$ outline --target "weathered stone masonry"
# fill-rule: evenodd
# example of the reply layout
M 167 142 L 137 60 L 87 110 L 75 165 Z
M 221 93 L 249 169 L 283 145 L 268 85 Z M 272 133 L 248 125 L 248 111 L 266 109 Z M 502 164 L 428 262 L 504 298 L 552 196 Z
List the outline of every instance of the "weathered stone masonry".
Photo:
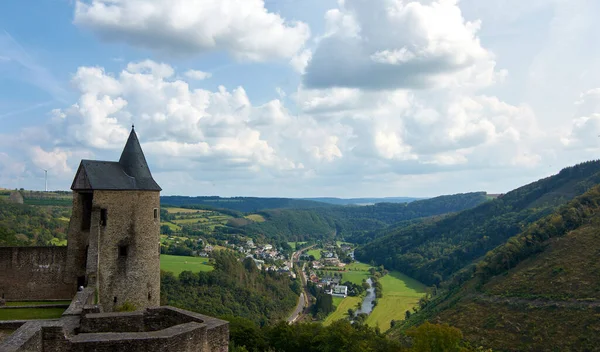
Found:
M 26 299 L 71 299 L 75 291 L 75 287 L 64 283 L 63 278 L 66 272 L 67 264 L 67 247 L 0 247 L 0 297 L 9 300 Z

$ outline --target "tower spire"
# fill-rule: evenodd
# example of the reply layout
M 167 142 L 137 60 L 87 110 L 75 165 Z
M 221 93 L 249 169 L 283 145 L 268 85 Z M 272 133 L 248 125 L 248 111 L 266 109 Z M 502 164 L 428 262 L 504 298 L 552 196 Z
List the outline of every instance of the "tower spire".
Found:
M 128 176 L 135 178 L 138 187 L 142 187 L 150 189 L 161 189 L 154 180 L 152 176 L 143 152 L 133 125 L 132 124 L 132 129 L 123 151 L 119 160 L 119 164 Z

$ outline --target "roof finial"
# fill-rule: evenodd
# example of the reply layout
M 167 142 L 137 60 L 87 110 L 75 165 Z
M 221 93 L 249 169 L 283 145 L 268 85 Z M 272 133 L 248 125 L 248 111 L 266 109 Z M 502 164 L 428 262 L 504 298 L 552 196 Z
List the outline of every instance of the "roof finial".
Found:
M 134 124 L 132 122 L 132 131 L 134 128 Z

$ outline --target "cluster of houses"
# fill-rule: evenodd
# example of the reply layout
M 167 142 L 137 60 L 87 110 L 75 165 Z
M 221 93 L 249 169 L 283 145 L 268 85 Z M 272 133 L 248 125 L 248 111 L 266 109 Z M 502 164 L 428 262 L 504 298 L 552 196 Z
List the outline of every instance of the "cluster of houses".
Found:
M 331 294 L 333 296 L 343 297 L 347 297 L 348 293 L 348 287 L 340 284 L 341 282 L 341 277 L 335 277 L 325 276 L 321 278 L 317 276 L 316 272 L 310 270 L 309 280 L 314 283 L 319 287 L 323 288 L 327 294 Z
M 347 297 L 348 293 L 348 287 L 340 284 L 341 282 L 341 274 L 339 277 L 335 277 L 326 276 L 319 278 L 317 274 L 317 269 L 324 269 L 334 267 L 342 268 L 347 265 L 340 261 L 333 245 L 326 245 L 324 251 L 321 252 L 321 259 L 312 261 L 309 266 L 313 268 L 309 272 L 309 280 L 325 290 L 325 292 L 334 296 L 343 297 Z M 344 253 L 354 259 L 354 251 L 350 245 L 343 244 L 339 247 Z M 307 259 L 308 255 L 303 253 L 303 258 Z
M 259 270 L 264 269 L 268 271 L 272 271 L 289 274 L 292 278 L 296 279 L 296 274 L 292 271 L 293 267 L 293 262 L 286 257 L 281 251 L 275 248 L 270 244 L 255 244 L 251 239 L 246 241 L 244 245 L 232 245 L 238 252 L 245 254 L 247 258 L 252 258 Z M 278 262 L 282 264 L 279 265 L 275 264 Z M 268 265 L 266 262 L 272 263 Z

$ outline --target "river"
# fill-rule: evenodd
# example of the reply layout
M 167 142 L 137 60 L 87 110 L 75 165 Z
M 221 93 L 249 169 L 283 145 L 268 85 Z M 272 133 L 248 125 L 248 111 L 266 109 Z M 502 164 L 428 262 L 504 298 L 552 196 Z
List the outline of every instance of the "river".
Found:
M 372 312 L 373 308 L 373 302 L 376 298 L 375 290 L 373 286 L 372 287 L 372 282 L 371 278 L 369 278 L 365 281 L 369 284 L 369 288 L 367 290 L 367 294 L 362 303 L 362 304 L 361 308 L 357 310 L 355 314 L 357 315 L 361 313 L 364 313 L 369 314 Z

